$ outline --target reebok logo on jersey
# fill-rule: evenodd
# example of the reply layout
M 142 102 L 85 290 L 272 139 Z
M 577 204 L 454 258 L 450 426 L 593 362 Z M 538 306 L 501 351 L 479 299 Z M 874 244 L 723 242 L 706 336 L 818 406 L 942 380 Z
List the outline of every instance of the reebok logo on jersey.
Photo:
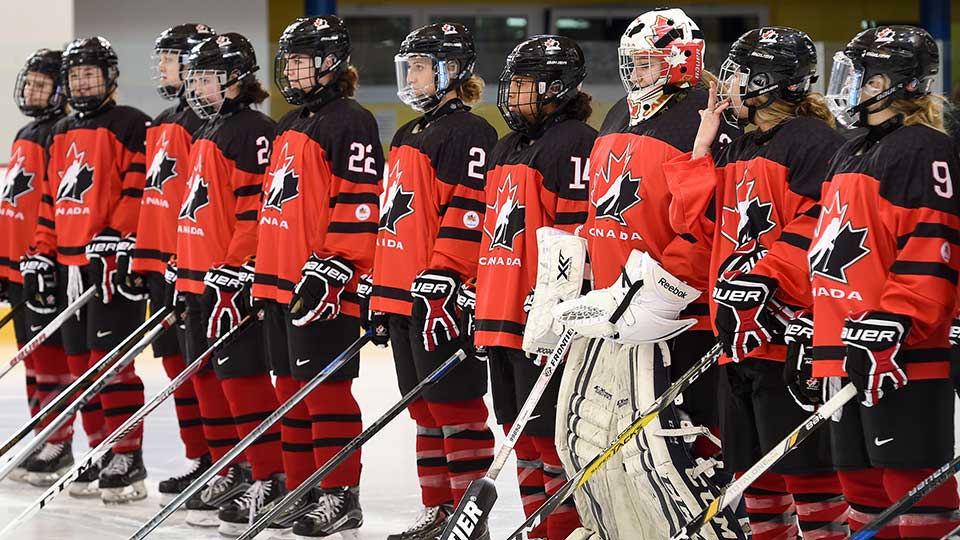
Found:
M 399 167 L 399 159 L 391 169 L 387 179 L 387 186 L 383 193 L 381 203 L 381 217 L 379 228 L 397 236 L 397 224 L 403 218 L 414 213 L 412 205 L 414 196 L 413 192 L 404 191 L 400 180 L 403 174 Z
M 17 206 L 17 199 L 21 196 L 29 192 L 33 191 L 32 180 L 35 176 L 35 173 L 28 172 L 22 167 L 26 157 L 23 155 L 21 147 L 17 147 L 16 151 L 10 159 L 10 165 L 3 178 L 2 193 L 0 200 L 9 204 L 13 207 Z
M 169 142 L 164 131 L 157 145 L 157 150 L 151 160 L 146 176 L 145 190 L 153 190 L 162 193 L 164 184 L 169 180 L 177 175 L 176 166 L 177 160 L 169 156 L 167 149 Z
M 755 180 L 747 180 L 747 170 L 736 186 L 737 202 L 735 207 L 723 207 L 722 214 L 721 234 L 735 245 L 737 250 L 752 240 L 759 240 L 762 235 L 772 230 L 776 225 L 771 219 L 772 203 L 768 202 L 764 203 L 754 194 Z M 730 232 L 735 222 L 735 234 Z
M 285 142 L 282 148 L 280 157 L 277 161 L 277 167 L 273 170 L 268 172 L 268 177 L 270 181 L 269 189 L 264 202 L 264 209 L 273 209 L 281 212 L 283 204 L 299 195 L 299 177 L 293 168 L 294 155 L 288 153 L 288 143 Z
M 814 242 L 808 253 L 811 275 L 818 275 L 848 284 L 846 269 L 871 252 L 864 246 L 868 234 L 867 227 L 855 229 L 845 217 L 848 205 L 840 203 L 840 193 L 837 189 L 829 206 L 823 210 L 814 233 Z
M 618 157 L 614 152 L 610 153 L 605 167 L 598 171 L 595 176 L 603 180 L 594 182 L 592 193 L 593 204 L 596 208 L 596 219 L 607 219 L 612 220 L 625 227 L 627 224 L 623 214 L 642 200 L 638 194 L 641 178 L 633 178 L 629 165 L 632 157 L 631 144 L 627 144 L 623 152 Z
M 511 174 L 507 174 L 502 184 L 498 189 L 497 196 L 492 205 L 487 205 L 488 209 L 492 210 L 494 218 L 493 223 L 484 222 L 484 231 L 491 239 L 489 250 L 499 247 L 512 251 L 514 250 L 514 240 L 525 229 L 525 206 L 520 204 L 518 194 L 518 185 L 513 183 Z
M 60 183 L 57 192 L 56 202 L 69 201 L 82 204 L 84 195 L 89 191 L 93 184 L 94 170 L 84 161 L 86 152 L 79 152 L 75 142 L 70 146 L 66 155 L 66 160 L 69 164 L 66 170 L 59 171 Z
M 199 157 L 189 180 L 190 189 L 178 216 L 178 219 L 188 219 L 196 223 L 198 211 L 209 204 L 208 183 L 203 179 L 202 157 Z

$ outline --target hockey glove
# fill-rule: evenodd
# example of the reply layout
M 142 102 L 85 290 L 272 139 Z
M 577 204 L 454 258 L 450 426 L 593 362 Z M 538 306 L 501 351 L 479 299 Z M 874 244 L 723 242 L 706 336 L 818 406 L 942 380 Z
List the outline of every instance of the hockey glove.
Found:
M 129 235 L 118 242 L 116 248 L 116 272 L 113 278 L 113 282 L 117 293 L 134 302 L 146 299 L 148 295 L 145 279 L 142 274 L 132 272 L 131 267 L 136 240 L 135 235 Z
M 177 314 L 180 321 L 180 326 L 185 329 L 186 319 L 186 311 L 185 302 L 182 296 L 176 291 L 177 269 L 177 260 L 174 254 L 167 262 L 166 269 L 164 273 L 164 280 L 163 301 L 164 305 L 173 308 Z
M 460 312 L 460 330 L 461 334 L 473 349 L 475 359 L 483 361 L 488 361 L 487 347 L 483 346 L 476 346 L 474 342 L 475 329 L 475 317 L 476 295 L 475 278 L 463 283 L 459 289 L 457 296 L 457 307 Z
M 117 248 L 120 241 L 120 233 L 112 229 L 104 229 L 101 233 L 92 238 L 85 248 L 85 253 L 89 263 L 87 267 L 88 280 L 95 288 L 96 294 L 104 304 L 109 304 L 113 299 L 116 292 L 115 277 L 117 270 Z
M 952 322 L 949 335 L 949 340 L 951 344 L 951 354 L 950 373 L 956 392 L 960 397 L 960 312 L 957 312 Z
M 242 267 L 236 267 L 224 265 L 215 266 L 208 271 L 204 277 L 205 290 L 202 296 L 203 305 L 206 310 L 205 317 L 207 321 L 207 337 L 211 340 L 217 339 L 238 324 L 244 315 L 250 312 L 251 306 L 249 296 L 254 276 L 252 265 L 246 264 Z
M 863 406 L 872 407 L 881 399 L 886 391 L 897 390 L 908 383 L 908 378 L 898 359 L 898 354 L 912 326 L 912 320 L 908 317 L 891 313 L 869 310 L 848 315 L 841 333 L 842 342 L 847 345 L 844 369 L 859 392 Z
M 379 348 L 383 348 L 387 347 L 390 338 L 389 327 L 389 314 L 382 312 L 370 312 L 369 323 L 373 331 L 371 342 Z
M 457 292 L 460 286 L 460 278 L 456 273 L 445 270 L 424 270 L 414 280 L 411 286 L 412 306 L 412 319 L 417 323 L 422 324 L 422 335 L 424 346 L 427 351 L 433 351 L 442 345 L 458 338 L 460 334 L 456 302 Z
M 289 305 L 293 324 L 298 327 L 306 326 L 316 321 L 332 320 L 340 314 L 341 306 L 341 294 L 354 275 L 354 267 L 349 261 L 337 256 L 321 258 L 312 253 L 302 268 L 300 281 L 297 285 Z
M 371 274 L 364 274 L 359 277 L 357 288 L 357 294 L 360 312 L 360 319 L 361 327 L 365 330 L 369 329 L 371 324 L 370 317 L 370 298 L 373 287 Z
M 724 274 L 716 283 L 713 294 L 713 298 L 717 305 L 715 324 L 724 353 L 735 362 L 739 362 L 752 350 L 771 341 L 774 337 L 783 333 L 785 324 L 777 318 L 770 309 L 770 304 L 777 287 L 776 281 L 767 277 L 740 273 L 734 271 Z
M 53 259 L 40 253 L 29 253 L 20 259 L 20 270 L 23 280 L 23 293 L 28 309 L 39 314 L 51 314 L 57 312 L 56 299 L 56 265 Z
M 823 403 L 823 379 L 812 377 L 813 365 L 812 350 L 813 322 L 812 313 L 806 310 L 801 310 L 796 313 L 794 318 L 786 326 L 784 337 L 787 347 L 787 353 L 783 372 L 784 380 L 788 390 L 793 398 L 802 409 L 808 412 L 814 412 L 816 407 Z

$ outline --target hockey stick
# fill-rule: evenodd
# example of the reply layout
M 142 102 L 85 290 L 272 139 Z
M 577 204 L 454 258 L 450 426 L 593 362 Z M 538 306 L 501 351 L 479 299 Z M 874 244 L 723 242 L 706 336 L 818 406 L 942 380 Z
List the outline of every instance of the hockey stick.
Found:
M 942 466 L 914 487 L 891 506 L 878 515 L 858 531 L 849 536 L 847 540 L 864 540 L 872 538 L 890 521 L 907 511 L 937 487 L 960 471 L 960 455 Z
M 274 505 L 265 513 L 260 515 L 254 523 L 237 538 L 237 540 L 248 540 L 253 538 L 271 524 L 276 517 L 293 504 L 348 458 L 419 397 L 426 387 L 436 383 L 467 356 L 460 348 L 442 364 L 410 391 L 397 403 L 360 434 L 352 440 L 322 466 L 301 483 L 298 487 L 286 494 L 283 499 Z
M 17 304 L 11 307 L 10 311 L 0 320 L 0 329 L 6 326 L 16 315 L 20 311 L 25 307 L 27 301 L 22 301 Z
M 94 297 L 95 293 L 94 287 L 90 287 L 85 291 L 72 303 L 61 312 L 36 335 L 24 345 L 8 363 L 0 374 L 0 380 L 19 363 L 30 355 L 62 326 L 67 319 L 73 315 Z M 12 318 L 13 310 L 6 316 Z M 0 456 L 6 451 L 0 451 Z M 25 305 L 25 302 L 18 305 Z
M 478 529 L 483 520 L 487 519 L 498 497 L 495 481 L 508 459 L 523 430 L 533 413 L 555 372 L 565 357 L 575 334 L 573 330 L 567 329 L 561 336 L 556 348 L 547 361 L 492 463 L 484 477 L 471 482 L 440 536 L 443 540 L 470 540 Z
M 853 384 L 848 383 L 835 395 L 821 405 L 817 411 L 789 434 L 784 439 L 739 477 L 724 488 L 719 496 L 711 502 L 709 506 L 672 536 L 670 540 L 691 540 L 702 527 L 735 499 L 739 497 L 749 486 L 787 454 L 795 449 L 818 428 L 825 424 L 832 415 L 857 395 L 857 391 Z
M 960 526 L 959 526 L 953 530 L 941 539 L 942 540 L 960 540 Z
M 0 467 L 0 480 L 4 479 L 16 467 L 25 460 L 59 429 L 84 407 L 95 395 L 109 385 L 114 377 L 124 370 L 145 348 L 163 332 L 176 323 L 177 317 L 175 313 L 164 306 L 130 337 L 139 336 L 134 344 L 126 347 L 122 352 L 117 352 L 123 344 L 114 349 L 117 354 L 110 353 L 84 374 L 79 380 L 86 383 L 78 386 L 76 382 L 58 396 L 50 403 L 56 403 L 55 408 L 61 412 L 50 422 L 13 457 Z M 81 392 L 71 401 L 60 396 L 69 396 L 76 385 Z M 149 329 L 144 334 L 140 331 L 149 323 Z M 158 324 L 155 320 L 163 316 Z M 97 376 L 93 382 L 86 382 Z M 117 356 L 121 357 L 114 361 Z
M 38 498 L 0 531 L 0 538 L 11 532 L 37 512 L 49 505 L 55 498 L 104 455 L 118 442 L 131 432 L 154 410 L 202 368 L 209 358 L 242 330 L 253 319 L 253 315 L 246 315 L 239 324 L 223 335 L 152 398 L 96 447 L 92 449 Z
M 370 340 L 373 334 L 372 330 L 368 330 L 333 360 L 319 373 L 279 407 L 208 469 L 199 476 L 186 488 L 136 531 L 129 539 L 141 540 L 161 524 L 191 497 L 201 490 L 218 472 L 238 456 L 322 383 L 354 357 Z
M 602 452 L 595 457 L 566 482 L 563 486 L 531 515 L 520 527 L 507 537 L 507 540 L 525 540 L 527 533 L 539 525 L 576 490 L 584 485 L 609 459 L 638 434 L 663 411 L 667 409 L 676 399 L 685 390 L 704 372 L 714 365 L 721 353 L 721 345 L 717 343 L 693 366 L 675 382 L 643 412 L 641 416 L 619 434 L 615 440 Z

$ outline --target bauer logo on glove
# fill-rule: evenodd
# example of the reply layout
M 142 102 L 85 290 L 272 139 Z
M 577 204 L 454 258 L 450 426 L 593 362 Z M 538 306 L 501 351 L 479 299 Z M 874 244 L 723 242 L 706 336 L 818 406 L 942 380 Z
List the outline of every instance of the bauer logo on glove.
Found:
M 767 277 L 731 271 L 724 274 L 717 282 L 714 289 L 713 298 L 717 305 L 715 320 L 718 338 L 722 345 L 724 353 L 735 362 L 739 362 L 751 351 L 783 335 L 784 323 L 769 309 L 777 286 L 776 281 Z
M 875 405 L 884 395 L 886 391 L 896 390 L 907 384 L 908 379 L 899 357 L 899 352 L 912 327 L 912 321 L 906 316 L 878 311 L 864 311 L 847 316 L 840 338 L 847 346 L 844 367 L 850 380 L 860 393 L 863 405 L 869 407 Z
M 344 289 L 353 278 L 355 271 L 352 263 L 343 258 L 336 256 L 322 258 L 313 253 L 304 265 L 301 272 L 302 277 L 295 290 L 290 303 L 294 326 L 303 327 L 316 321 L 331 320 L 339 316 L 341 309 L 341 296 Z
M 459 320 L 456 303 L 457 290 L 460 284 L 460 278 L 456 273 L 446 270 L 424 270 L 414 280 L 411 286 L 412 306 L 412 318 L 422 325 L 422 334 L 424 346 L 427 351 L 433 351 L 442 345 L 460 337 Z

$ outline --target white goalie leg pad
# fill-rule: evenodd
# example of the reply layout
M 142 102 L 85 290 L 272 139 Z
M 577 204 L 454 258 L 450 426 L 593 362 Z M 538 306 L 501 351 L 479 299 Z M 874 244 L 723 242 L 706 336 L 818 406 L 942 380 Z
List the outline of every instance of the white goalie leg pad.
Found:
M 566 540 L 602 540 L 599 534 L 584 527 L 579 527 L 573 531 L 567 536 Z
M 537 230 L 538 250 L 537 280 L 532 303 L 525 325 L 522 348 L 528 353 L 540 355 L 552 355 L 563 329 L 553 318 L 553 309 L 558 303 L 578 297 L 583 286 L 586 261 L 586 239 L 574 235 L 561 230 L 549 227 L 542 227 Z
M 698 514 L 719 495 L 721 487 L 729 481 L 729 475 L 718 470 L 722 464 L 712 459 L 695 458 L 688 452 L 695 436 L 710 433 L 705 427 L 694 426 L 675 405 L 665 410 L 636 438 L 628 443 L 622 450 L 625 476 L 629 478 L 625 490 L 616 500 L 625 502 L 616 507 L 617 528 L 621 530 L 633 526 L 658 527 L 659 538 L 669 538 L 682 525 Z M 624 347 L 616 363 L 629 367 L 625 371 L 626 383 L 631 387 L 629 414 L 620 419 L 620 427 L 626 427 L 670 385 L 668 365 L 669 348 L 662 343 Z M 733 509 L 728 507 L 702 528 L 699 534 L 704 540 L 745 540 L 750 537 L 743 529 Z M 651 515 L 657 517 L 649 522 Z
M 611 354 L 619 348 L 617 344 L 603 340 L 578 338 L 572 342 L 561 381 L 557 407 L 556 441 L 557 450 L 566 473 L 571 476 L 581 469 L 607 446 L 616 434 L 610 431 L 615 422 L 614 409 L 618 400 L 612 370 L 608 368 Z M 582 526 L 572 538 L 598 540 L 626 540 L 631 537 L 618 535 L 613 518 L 608 513 L 612 503 L 607 485 L 611 471 L 623 465 L 615 455 L 580 488 L 574 492 L 574 499 Z
M 554 310 L 554 316 L 559 322 L 585 336 L 592 337 L 608 337 L 618 342 L 630 345 L 661 342 L 676 336 L 695 324 L 695 319 L 678 319 L 681 312 L 700 296 L 700 292 L 669 273 L 645 252 L 633 250 L 623 270 L 621 282 L 608 288 L 591 292 L 580 298 L 561 303 Z

